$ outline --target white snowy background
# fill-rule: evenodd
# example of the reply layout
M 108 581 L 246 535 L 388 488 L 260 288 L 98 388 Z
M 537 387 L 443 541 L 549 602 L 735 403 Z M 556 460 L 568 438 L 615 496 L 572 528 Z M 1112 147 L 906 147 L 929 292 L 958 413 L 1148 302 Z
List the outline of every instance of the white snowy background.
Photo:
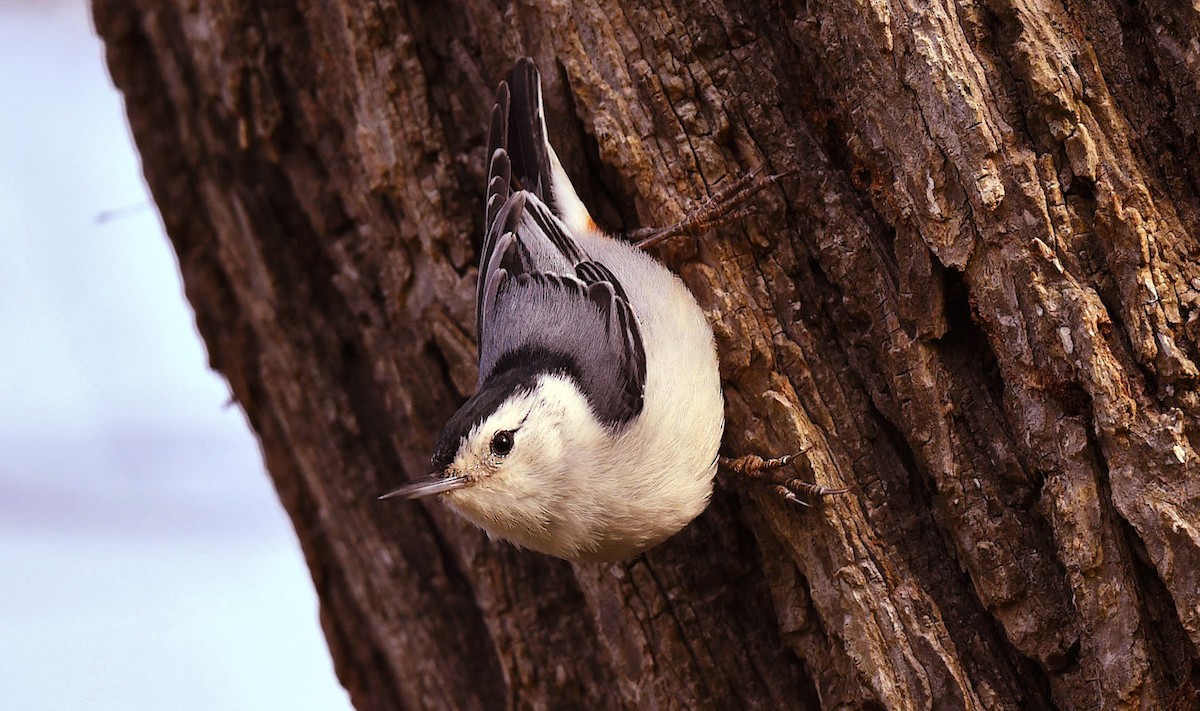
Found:
M 350 704 L 336 680 L 319 626 L 316 597 L 290 524 L 279 505 L 241 411 L 228 405 L 226 382 L 210 371 L 181 287 L 176 263 L 142 180 L 118 94 L 111 85 L 85 0 L 0 0 L 0 409 L 0 709 L 130 710 L 347 709 Z

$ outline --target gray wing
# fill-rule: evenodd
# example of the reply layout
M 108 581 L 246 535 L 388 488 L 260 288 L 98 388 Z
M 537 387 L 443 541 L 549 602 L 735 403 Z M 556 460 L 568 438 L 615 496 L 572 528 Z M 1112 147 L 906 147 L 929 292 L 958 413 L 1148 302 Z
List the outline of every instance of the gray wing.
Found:
M 491 256 L 481 275 L 480 385 L 493 375 L 523 361 L 554 364 L 557 370 L 564 362 L 569 375 L 575 378 L 598 419 L 611 426 L 623 425 L 642 411 L 646 372 L 646 360 L 639 325 L 619 280 L 603 265 L 590 259 L 568 235 L 565 227 L 535 195 L 522 191 L 514 194 L 498 213 Z
M 620 281 L 602 264 L 591 260 L 553 210 L 551 150 L 546 138 L 538 72 L 531 59 L 521 58 L 498 89 L 489 135 L 489 175 L 477 298 L 477 332 L 479 340 L 479 385 L 505 366 L 505 359 L 524 359 L 549 365 L 567 363 L 598 419 L 613 426 L 628 422 L 642 410 L 647 365 L 639 325 Z

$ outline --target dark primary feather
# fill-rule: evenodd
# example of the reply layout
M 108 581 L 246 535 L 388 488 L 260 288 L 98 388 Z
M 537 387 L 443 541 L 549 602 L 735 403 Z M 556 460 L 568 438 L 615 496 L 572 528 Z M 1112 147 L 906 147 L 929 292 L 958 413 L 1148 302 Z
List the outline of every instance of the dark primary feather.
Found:
M 530 191 L 554 211 L 557 207 L 554 200 L 548 143 L 542 106 L 540 75 L 535 63 L 528 56 L 517 60 L 507 77 L 509 98 L 506 142 L 504 146 L 510 156 L 517 188 Z
M 511 359 L 539 353 L 531 362 L 537 367 L 553 366 L 576 380 L 599 420 L 615 427 L 628 422 L 641 412 L 646 375 L 646 360 L 638 321 L 628 301 L 624 286 L 606 266 L 591 259 L 553 209 L 553 176 L 541 105 L 540 77 L 532 59 L 520 59 L 498 89 L 490 128 L 485 240 L 481 254 L 477 304 L 481 391 L 463 407 L 477 413 L 481 407 L 495 409 L 513 390 Z

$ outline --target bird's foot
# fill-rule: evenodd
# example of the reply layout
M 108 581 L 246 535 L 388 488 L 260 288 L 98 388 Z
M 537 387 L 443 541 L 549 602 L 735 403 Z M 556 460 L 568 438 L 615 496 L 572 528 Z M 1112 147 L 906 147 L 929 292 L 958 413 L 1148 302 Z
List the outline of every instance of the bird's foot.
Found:
M 755 207 L 748 201 L 767 186 L 774 184 L 792 173 L 762 175 L 762 166 L 738 178 L 709 197 L 694 211 L 681 221 L 667 227 L 646 227 L 627 232 L 625 237 L 644 250 L 678 236 L 695 236 L 724 224 L 741 219 L 756 212 Z
M 722 456 L 718 460 L 721 466 L 739 475 L 752 480 L 765 481 L 773 485 L 775 491 L 786 500 L 808 507 L 812 505 L 798 496 L 815 497 L 825 497 L 849 492 L 849 488 L 831 488 L 806 482 L 790 476 L 781 470 L 801 456 L 804 452 L 768 459 L 752 454 L 743 456 L 735 459 Z

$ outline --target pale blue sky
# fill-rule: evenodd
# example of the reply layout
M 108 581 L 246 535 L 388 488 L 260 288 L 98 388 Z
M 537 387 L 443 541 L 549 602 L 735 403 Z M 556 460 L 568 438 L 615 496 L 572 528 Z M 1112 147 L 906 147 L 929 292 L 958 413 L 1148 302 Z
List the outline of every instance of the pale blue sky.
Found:
M 112 88 L 84 0 L 0 1 L 0 367 L 0 629 L 0 707 L 7 709 L 135 710 L 346 709 L 349 701 L 336 681 L 320 629 L 315 594 L 290 525 L 278 502 L 240 409 L 226 406 L 229 387 L 208 366 L 180 285 L 176 262 L 145 191 L 117 92 Z M 115 210 L 116 217 L 100 223 L 99 214 Z

